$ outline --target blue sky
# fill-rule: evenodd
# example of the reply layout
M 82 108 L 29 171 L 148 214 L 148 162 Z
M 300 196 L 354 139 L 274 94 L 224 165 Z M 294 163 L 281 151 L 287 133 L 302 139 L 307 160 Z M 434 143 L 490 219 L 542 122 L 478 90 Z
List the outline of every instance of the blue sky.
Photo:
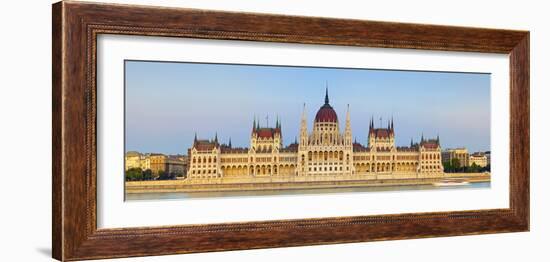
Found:
M 127 151 L 156 152 L 171 154 L 185 154 L 192 143 L 195 131 L 200 139 L 213 138 L 216 132 L 220 141 L 225 143 L 231 137 L 233 146 L 248 147 L 252 123 L 255 115 L 261 119 L 261 126 L 274 125 L 277 115 L 281 119 L 284 145 L 293 142 L 298 133 L 303 104 L 305 103 L 310 131 L 315 114 L 324 101 L 325 86 L 328 82 L 330 103 L 337 112 L 342 130 L 345 118 L 346 104 L 350 105 L 352 131 L 358 142 L 366 144 L 369 120 L 373 116 L 378 127 L 381 117 L 384 127 L 390 117 L 394 118 L 397 145 L 409 145 L 411 138 L 417 142 L 423 133 L 425 137 L 435 137 L 439 134 L 443 148 L 466 146 L 471 152 L 490 149 L 490 74 L 355 69 L 269 66 L 187 63 L 131 61 L 126 61 L 125 114 L 126 127 L 125 134 Z

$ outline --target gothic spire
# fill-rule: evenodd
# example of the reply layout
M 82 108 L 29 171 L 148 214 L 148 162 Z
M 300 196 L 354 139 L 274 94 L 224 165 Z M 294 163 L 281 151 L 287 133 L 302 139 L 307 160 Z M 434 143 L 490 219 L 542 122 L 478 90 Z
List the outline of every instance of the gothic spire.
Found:
M 410 146 L 412 149 L 413 145 L 413 139 L 411 136 Z
M 369 122 L 369 131 L 372 127 L 372 117 L 371 115 Z
M 346 129 L 349 128 L 350 128 L 350 115 L 349 104 L 347 104 L 346 120 Z
M 374 127 L 373 116 L 371 116 L 370 125 L 370 129 L 372 129 Z
M 303 109 L 300 126 L 300 135 L 299 133 L 300 139 L 300 145 L 303 146 L 307 145 L 308 141 L 307 124 L 307 120 L 306 105 L 304 102 L 303 107 Z
M 198 139 L 197 138 L 197 134 L 195 131 L 194 139 L 194 143 L 196 143 Z
M 302 117 L 301 121 L 304 122 L 306 121 L 306 103 L 303 103 L 303 108 Z
M 252 131 L 253 133 L 256 129 L 256 115 L 254 115 L 253 124 Z
M 371 117 L 369 125 L 369 134 L 373 132 L 374 132 L 374 122 L 373 118 L 374 119 L 372 115 L 371 116 Z
M 232 147 L 231 137 L 229 137 L 229 141 L 228 144 L 229 148 L 233 148 Z
M 353 144 L 352 139 L 352 135 L 350 117 L 350 111 L 349 104 L 347 105 L 346 120 L 345 125 L 344 140 L 345 138 L 344 144 L 350 146 L 354 145 Z
M 325 102 L 325 104 L 329 104 L 328 89 L 328 83 L 327 81 L 326 87 Z

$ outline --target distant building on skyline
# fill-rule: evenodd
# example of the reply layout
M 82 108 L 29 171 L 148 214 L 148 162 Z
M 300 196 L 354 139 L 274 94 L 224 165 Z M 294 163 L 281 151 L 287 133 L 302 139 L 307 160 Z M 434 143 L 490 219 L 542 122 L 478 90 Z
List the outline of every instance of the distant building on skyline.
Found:
M 179 155 L 168 155 L 156 153 L 141 154 L 141 153 L 134 151 L 128 151 L 125 156 L 125 169 L 126 171 L 132 168 L 138 168 L 142 170 L 151 170 L 154 175 L 158 175 L 160 173 L 165 172 L 170 174 L 183 175 L 187 174 L 188 161 L 187 156 Z
M 488 159 L 484 152 L 476 152 L 472 154 L 471 154 L 469 158 L 469 164 L 470 166 L 474 164 L 475 164 L 480 167 L 486 167 L 488 164 Z
M 485 167 L 490 164 L 490 151 L 484 152 L 477 152 L 470 154 L 466 148 L 457 148 L 453 149 L 445 149 L 442 153 L 442 159 L 444 163 L 447 162 L 451 163 L 452 159 L 457 159 L 459 162 L 459 167 L 467 167 L 471 166 L 475 163 L 478 167 Z
M 470 165 L 469 160 L 470 156 L 468 150 L 465 148 L 455 148 L 453 149 L 447 149 L 443 151 L 442 156 L 443 162 L 451 162 L 453 158 L 454 159 L 458 159 L 460 168 L 461 167 L 465 167 Z

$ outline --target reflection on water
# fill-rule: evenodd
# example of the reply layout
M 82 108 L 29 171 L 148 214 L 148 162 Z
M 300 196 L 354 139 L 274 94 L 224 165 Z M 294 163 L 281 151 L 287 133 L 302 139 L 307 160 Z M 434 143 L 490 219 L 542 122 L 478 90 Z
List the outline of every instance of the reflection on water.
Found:
M 337 194 L 346 193 L 369 192 L 394 191 L 415 190 L 439 190 L 458 189 L 481 188 L 490 188 L 490 182 L 477 182 L 464 185 L 448 186 L 443 187 L 431 185 L 412 185 L 390 186 L 351 187 L 347 188 L 335 188 L 313 189 L 295 189 L 273 190 L 241 191 L 200 192 L 178 192 L 156 193 L 136 193 L 126 194 L 126 200 L 149 200 L 172 199 L 203 198 L 232 197 L 255 197 L 262 196 L 285 195 L 318 194 Z

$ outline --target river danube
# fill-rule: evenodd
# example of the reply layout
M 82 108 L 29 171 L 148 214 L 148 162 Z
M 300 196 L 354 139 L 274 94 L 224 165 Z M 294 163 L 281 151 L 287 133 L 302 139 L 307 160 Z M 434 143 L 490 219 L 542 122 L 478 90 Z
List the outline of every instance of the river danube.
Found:
M 411 185 L 389 186 L 370 186 L 360 187 L 338 188 L 310 189 L 295 189 L 273 190 L 238 191 L 204 192 L 177 192 L 155 193 L 134 193 L 126 194 L 126 200 L 132 201 L 137 200 L 149 200 L 172 199 L 205 198 L 228 197 L 253 197 L 262 196 L 285 195 L 319 194 L 338 194 L 345 193 L 393 191 L 424 190 L 441 190 L 464 189 L 486 189 L 490 188 L 490 182 L 475 182 L 463 185 L 442 186 L 428 185 Z

